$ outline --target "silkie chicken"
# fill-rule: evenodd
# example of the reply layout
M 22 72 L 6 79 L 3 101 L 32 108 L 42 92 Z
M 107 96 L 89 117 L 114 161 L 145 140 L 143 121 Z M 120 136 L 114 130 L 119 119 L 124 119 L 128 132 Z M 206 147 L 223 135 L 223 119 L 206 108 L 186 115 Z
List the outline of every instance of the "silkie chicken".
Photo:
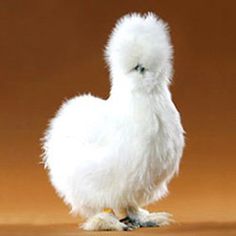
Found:
M 79 214 L 85 218 L 85 222 L 81 227 L 85 230 L 131 230 L 135 228 L 168 225 L 172 220 L 171 214 L 164 212 L 150 212 L 141 208 L 148 204 L 158 200 L 167 194 L 167 185 L 173 176 L 177 173 L 184 146 L 184 131 L 181 124 L 180 116 L 172 100 L 169 88 L 172 75 L 172 49 L 167 24 L 151 12 L 144 15 L 133 13 L 122 17 L 117 23 L 110 37 L 105 50 L 105 58 L 110 70 L 111 89 L 109 98 L 105 100 L 89 95 L 77 96 L 65 102 L 51 121 L 43 139 L 43 159 L 45 166 L 48 170 L 50 179 L 57 192 L 70 207 L 72 213 Z M 121 215 L 125 216 L 122 220 Z

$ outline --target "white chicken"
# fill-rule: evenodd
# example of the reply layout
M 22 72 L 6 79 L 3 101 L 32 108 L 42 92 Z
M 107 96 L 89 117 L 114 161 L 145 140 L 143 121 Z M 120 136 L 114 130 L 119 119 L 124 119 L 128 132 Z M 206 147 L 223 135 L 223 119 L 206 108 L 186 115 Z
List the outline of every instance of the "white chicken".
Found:
M 71 212 L 87 218 L 82 228 L 86 230 L 128 230 L 140 227 L 146 227 L 166 225 L 171 222 L 171 215 L 164 212 L 150 213 L 142 207 L 165 196 L 167 192 L 167 184 L 178 170 L 184 144 L 184 133 L 178 112 L 172 101 L 169 89 L 172 73 L 172 47 L 169 36 L 167 24 L 152 13 L 142 15 L 134 13 L 125 16 L 119 20 L 111 35 L 105 51 L 106 60 L 110 70 L 111 84 L 110 97 L 106 100 L 89 95 L 78 96 L 65 102 L 51 122 L 44 138 L 44 163 L 49 172 L 50 179 L 57 192 L 71 208 Z M 118 219 L 121 214 L 127 216 L 122 220 Z

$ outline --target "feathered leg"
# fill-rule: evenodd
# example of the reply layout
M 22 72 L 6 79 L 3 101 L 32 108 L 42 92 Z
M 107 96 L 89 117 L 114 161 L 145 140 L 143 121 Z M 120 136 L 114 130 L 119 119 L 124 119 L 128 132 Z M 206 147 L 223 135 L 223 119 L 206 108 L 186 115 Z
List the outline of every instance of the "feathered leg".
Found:
M 93 231 L 125 231 L 130 230 L 128 226 L 125 224 L 119 221 L 119 220 L 114 213 L 112 209 L 104 209 L 104 211 L 93 216 L 88 219 L 82 226 L 82 227 L 84 230 Z
M 139 208 L 130 207 L 127 211 L 127 217 L 126 217 L 120 221 L 125 224 L 128 225 L 132 225 L 135 227 L 156 227 L 168 225 L 174 222 L 174 221 L 171 214 L 164 212 L 158 212 L 150 213 L 146 210 Z

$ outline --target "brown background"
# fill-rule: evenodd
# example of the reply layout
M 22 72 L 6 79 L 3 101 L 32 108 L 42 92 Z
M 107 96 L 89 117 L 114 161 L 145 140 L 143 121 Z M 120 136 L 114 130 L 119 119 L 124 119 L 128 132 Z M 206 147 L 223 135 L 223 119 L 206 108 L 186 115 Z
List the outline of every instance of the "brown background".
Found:
M 180 175 L 170 184 L 170 195 L 151 208 L 173 212 L 178 222 L 236 222 L 236 194 L 235 101 L 236 97 L 235 88 L 236 71 L 235 66 L 236 39 L 235 26 L 235 1 L 216 1 L 205 0 L 191 1 L 185 0 L 173 1 L 167 0 L 145 1 L 90 1 L 61 1 L 3 1 L 0 5 L 0 135 L 0 223 L 23 224 L 31 223 L 42 224 L 75 222 L 79 220 L 68 215 L 68 209 L 56 195 L 49 183 L 47 176 L 40 162 L 40 139 L 46 127 L 49 118 L 53 116 L 63 100 L 79 93 L 90 92 L 105 99 L 108 95 L 109 87 L 108 75 L 103 58 L 103 49 L 115 21 L 124 14 L 135 11 L 143 13 L 149 11 L 157 13 L 169 23 L 175 51 L 175 72 L 172 90 L 175 102 L 182 115 L 183 124 L 187 132 L 187 143 L 181 168 Z

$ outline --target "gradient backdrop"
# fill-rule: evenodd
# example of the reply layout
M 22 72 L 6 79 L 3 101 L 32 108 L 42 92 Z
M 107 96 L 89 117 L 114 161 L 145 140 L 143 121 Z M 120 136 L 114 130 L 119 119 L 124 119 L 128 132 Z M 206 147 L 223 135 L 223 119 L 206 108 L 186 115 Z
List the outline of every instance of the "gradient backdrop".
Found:
M 235 79 L 236 75 L 235 54 L 236 50 L 235 13 L 235 1 L 200 0 L 196 1 L 181 0 L 177 1 L 164 0 L 90 1 L 61 0 L 25 1 L 2 1 L 0 3 L 0 200 L 0 223 L 23 224 L 29 223 L 42 224 L 78 222 L 78 218 L 72 218 L 68 213 L 68 209 L 56 195 L 40 162 L 40 141 L 48 121 L 54 114 L 64 99 L 86 92 L 90 92 L 97 96 L 107 98 L 109 91 L 108 73 L 103 58 L 103 50 L 109 34 L 117 19 L 125 13 L 154 11 L 169 23 L 175 51 L 174 67 L 175 71 L 173 84 L 171 88 L 174 100 L 181 113 L 184 126 L 187 133 L 186 147 L 180 171 L 180 175 L 171 182 L 169 197 L 150 207 L 153 209 L 171 211 L 179 222 L 217 222 L 236 221 L 236 145 L 235 141 L 236 121 L 235 103 L 236 95 Z

